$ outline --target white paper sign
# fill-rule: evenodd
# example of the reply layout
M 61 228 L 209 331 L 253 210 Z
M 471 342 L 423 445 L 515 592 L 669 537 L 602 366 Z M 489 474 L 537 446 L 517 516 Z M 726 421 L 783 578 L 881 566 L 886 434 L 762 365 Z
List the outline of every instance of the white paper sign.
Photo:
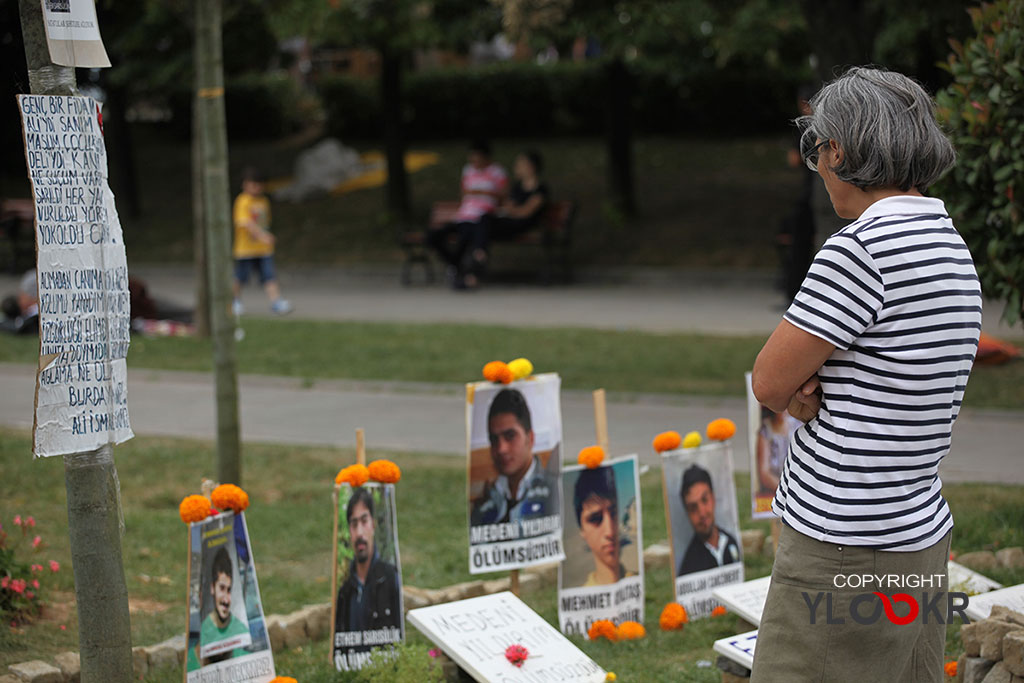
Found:
M 770 575 L 742 583 L 719 587 L 711 595 L 729 610 L 755 626 L 759 626 L 764 608 L 771 579 Z
M 589 469 L 578 465 L 564 467 L 562 475 L 562 490 L 566 559 L 559 565 L 558 620 L 562 632 L 571 635 L 585 635 L 595 620 L 607 619 L 618 625 L 625 621 L 644 622 L 644 579 L 641 550 L 643 546 L 638 457 L 631 455 L 605 462 L 597 468 Z
M 1001 584 L 979 573 L 953 561 L 948 562 L 949 592 L 964 592 L 972 595 L 1004 588 Z
M 713 649 L 720 654 L 748 669 L 752 669 L 753 660 L 757 636 L 757 630 L 718 640 L 714 642 Z
M 1000 605 L 1024 614 L 1024 584 L 1017 585 L 969 597 L 969 603 L 965 610 L 968 617 L 973 620 L 979 620 L 987 618 L 990 614 L 993 606 Z
M 107 67 L 111 65 L 102 42 L 95 7 L 93 0 L 41 0 L 44 24 L 51 60 L 58 65 L 78 67 Z
M 480 683 L 532 683 L 536 681 L 572 681 L 582 683 L 603 683 L 607 673 L 551 625 L 510 592 L 503 593 L 411 610 L 407 619 Z M 512 644 L 523 645 L 530 654 L 520 669 L 505 658 L 505 650 Z
M 125 249 L 113 195 L 107 183 L 107 163 L 99 105 L 89 97 L 18 95 L 27 161 L 35 202 L 40 338 L 40 360 L 37 384 L 33 453 L 37 456 L 54 456 L 94 450 L 107 443 L 120 443 L 132 437 L 127 406 L 126 358 L 130 332 L 130 304 Z

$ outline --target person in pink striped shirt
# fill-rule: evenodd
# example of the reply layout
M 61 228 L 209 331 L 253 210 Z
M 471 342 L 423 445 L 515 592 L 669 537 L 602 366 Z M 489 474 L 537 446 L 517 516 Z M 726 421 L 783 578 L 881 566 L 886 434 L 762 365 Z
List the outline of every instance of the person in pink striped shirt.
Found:
M 507 193 L 508 178 L 504 169 L 492 160 L 490 144 L 479 139 L 470 145 L 467 163 L 462 170 L 461 185 L 462 198 L 454 221 L 429 232 L 428 241 L 438 252 L 447 265 L 455 289 L 474 288 L 478 285 L 477 276 L 466 269 L 466 252 L 477 225 L 488 215 L 495 211 Z M 453 244 L 451 238 L 453 234 L 457 236 Z

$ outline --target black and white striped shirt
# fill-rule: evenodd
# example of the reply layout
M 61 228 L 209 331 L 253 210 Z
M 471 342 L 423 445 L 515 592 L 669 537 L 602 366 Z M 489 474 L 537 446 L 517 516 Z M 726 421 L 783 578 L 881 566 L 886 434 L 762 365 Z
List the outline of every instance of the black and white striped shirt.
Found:
M 819 415 L 796 431 L 772 507 L 796 531 L 821 541 L 897 551 L 915 551 L 934 545 L 954 524 L 942 491 L 937 467 L 950 448 L 952 426 L 958 414 L 976 351 L 981 327 L 982 298 L 977 274 L 969 250 L 952 224 L 940 199 L 899 195 L 876 201 L 854 222 L 828 239 L 817 256 L 785 319 L 801 329 L 835 345 L 837 349 L 819 371 L 823 394 Z

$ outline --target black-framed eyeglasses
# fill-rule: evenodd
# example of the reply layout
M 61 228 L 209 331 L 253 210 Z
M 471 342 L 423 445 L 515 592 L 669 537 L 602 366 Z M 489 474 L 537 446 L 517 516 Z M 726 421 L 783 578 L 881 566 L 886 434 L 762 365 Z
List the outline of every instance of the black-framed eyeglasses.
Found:
M 803 155 L 805 163 L 810 170 L 817 171 L 817 167 L 820 154 L 820 149 L 831 141 L 827 139 L 818 143 L 812 147 Z

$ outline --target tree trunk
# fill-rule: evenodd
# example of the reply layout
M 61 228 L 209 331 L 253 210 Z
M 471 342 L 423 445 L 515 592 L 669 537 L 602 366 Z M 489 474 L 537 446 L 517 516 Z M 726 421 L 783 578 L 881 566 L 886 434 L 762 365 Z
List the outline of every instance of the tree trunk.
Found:
M 137 170 L 134 156 L 131 129 L 126 117 L 127 101 L 126 94 L 122 88 L 107 85 L 106 118 L 110 124 L 107 128 L 106 144 L 112 169 L 116 174 L 116 193 L 119 212 L 136 220 L 141 214 L 141 206 L 137 178 Z
M 627 67 L 621 58 L 615 58 L 605 66 L 606 84 L 606 125 L 605 129 L 607 150 L 610 194 L 617 209 L 627 216 L 633 215 L 636 209 L 633 176 L 632 135 L 632 77 Z
M 216 394 L 218 475 L 220 482 L 241 485 L 241 465 L 239 435 L 238 394 L 234 336 L 235 326 L 230 310 L 231 298 L 231 224 L 223 77 L 223 62 L 221 32 L 222 21 L 221 0 L 195 0 L 197 49 L 198 101 L 197 109 L 202 157 L 202 196 L 204 208 L 203 221 L 206 233 L 210 314 Z
M 79 627 L 82 683 L 128 683 L 133 677 L 130 618 L 121 549 L 121 523 L 118 478 L 111 448 L 108 444 L 95 451 L 64 455 L 68 513 L 68 527 Z M 44 29 L 41 4 L 34 0 L 20 0 L 19 7 L 31 93 L 45 95 L 76 95 L 74 68 L 56 66 L 50 62 Z
M 387 164 L 386 207 L 388 212 L 404 220 L 409 218 L 410 206 L 407 174 L 404 161 L 405 150 L 404 129 L 402 110 L 401 79 L 404 54 L 385 48 L 380 51 L 381 59 L 380 85 L 382 109 L 382 132 Z
M 207 239 L 204 223 L 203 180 L 203 163 L 200 128 L 200 97 L 193 96 L 191 156 L 191 177 L 193 230 L 193 249 L 195 286 L 194 321 L 197 337 L 208 338 L 211 333 L 211 323 L 209 293 L 209 266 L 207 260 Z M 193 67 L 195 92 L 199 91 L 199 42 L 197 33 L 194 37 L 194 52 Z

